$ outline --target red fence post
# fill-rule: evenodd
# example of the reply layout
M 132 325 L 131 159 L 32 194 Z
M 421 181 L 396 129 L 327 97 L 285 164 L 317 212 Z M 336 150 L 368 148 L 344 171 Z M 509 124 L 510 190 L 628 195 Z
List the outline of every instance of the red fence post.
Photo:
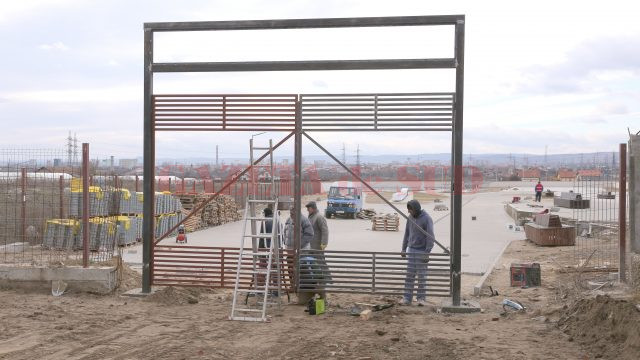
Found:
M 89 206 L 89 143 L 82 143 L 82 183 L 83 189 L 82 202 L 83 206 L 82 219 L 83 233 L 82 231 L 83 251 L 83 267 L 88 268 L 89 246 L 89 214 L 90 210 Z
M 60 204 L 59 205 L 59 218 L 62 219 L 64 218 L 64 179 L 63 175 L 60 175 L 59 180 L 59 200 Z
M 621 142 L 620 147 L 620 160 L 619 193 L 619 278 L 621 282 L 626 282 L 626 186 L 627 178 L 626 174 L 627 170 L 627 144 Z
M 224 278 L 225 272 L 225 250 L 223 247 L 221 250 L 221 288 L 224 288 L 225 286 L 225 276 Z
M 21 230 L 22 242 L 26 241 L 26 227 L 27 229 L 26 222 L 26 195 L 27 177 L 26 168 L 22 168 L 21 171 Z

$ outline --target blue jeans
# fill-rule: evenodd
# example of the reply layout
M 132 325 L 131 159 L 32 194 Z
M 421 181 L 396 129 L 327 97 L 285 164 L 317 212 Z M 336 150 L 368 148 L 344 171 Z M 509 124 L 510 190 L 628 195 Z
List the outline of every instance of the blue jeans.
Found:
M 426 254 L 430 253 L 431 249 L 423 250 L 418 250 L 410 248 L 406 249 L 407 256 L 407 271 L 405 283 L 404 301 L 411 303 L 413 296 L 413 291 L 416 275 L 418 279 L 417 299 L 418 301 L 426 299 L 426 281 L 427 269 Z

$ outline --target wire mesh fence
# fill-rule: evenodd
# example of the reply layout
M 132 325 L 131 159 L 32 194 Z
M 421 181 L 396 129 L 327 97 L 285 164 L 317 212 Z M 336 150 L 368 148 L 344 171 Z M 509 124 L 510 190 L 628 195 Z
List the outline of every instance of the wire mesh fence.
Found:
M 83 227 L 82 223 L 83 207 L 82 168 L 81 163 L 70 161 L 71 157 L 64 150 L 4 149 L 0 151 L 0 263 L 26 265 L 80 265 L 83 259 Z M 136 242 L 141 237 L 142 223 L 142 198 L 121 187 L 116 176 L 90 165 L 89 172 L 89 220 L 88 263 L 98 264 L 111 261 L 118 245 L 124 245 Z
M 561 195 L 567 206 L 571 208 L 573 221 L 576 227 L 577 236 L 573 252 L 573 262 L 582 268 L 599 269 L 616 271 L 619 266 L 619 206 L 620 202 L 619 177 L 617 173 L 605 174 L 598 174 L 578 176 L 574 182 L 572 192 Z

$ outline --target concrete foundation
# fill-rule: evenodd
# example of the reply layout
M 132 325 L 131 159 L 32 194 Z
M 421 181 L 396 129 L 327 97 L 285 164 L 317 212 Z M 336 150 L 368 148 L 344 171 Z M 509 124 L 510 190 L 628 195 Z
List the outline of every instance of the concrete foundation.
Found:
M 61 281 L 67 284 L 66 291 L 99 293 L 100 294 L 106 294 L 112 292 L 115 288 L 117 284 L 117 273 L 115 267 L 98 267 L 84 268 L 77 266 L 55 267 L 38 267 L 7 265 L 0 265 L 0 286 L 7 288 L 19 288 L 33 290 L 42 290 L 51 291 L 53 281 Z
M 156 287 L 152 287 L 150 292 L 146 293 L 142 292 L 142 288 L 138 288 L 132 289 L 121 294 L 121 296 L 132 297 L 139 298 L 143 298 L 153 294 L 161 289 L 161 288 Z

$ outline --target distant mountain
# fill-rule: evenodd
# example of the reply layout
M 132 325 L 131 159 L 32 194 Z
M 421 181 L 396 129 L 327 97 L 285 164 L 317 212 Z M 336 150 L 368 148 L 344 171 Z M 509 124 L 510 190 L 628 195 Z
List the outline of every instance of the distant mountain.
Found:
M 463 159 L 464 165 L 500 165 L 521 167 L 532 166 L 567 167 L 575 167 L 610 166 L 618 163 L 618 154 L 610 152 L 600 152 L 596 153 L 560 154 L 551 154 L 545 155 L 516 153 L 510 154 L 465 154 Z M 360 164 L 370 163 L 374 164 L 391 163 L 428 163 L 432 162 L 447 165 L 451 162 L 451 155 L 447 153 L 400 155 L 396 154 L 374 155 L 361 155 Z M 190 158 L 158 158 L 156 163 L 181 164 L 214 164 L 216 158 L 192 157 Z M 323 161 L 327 163 L 333 163 L 332 159 L 325 155 L 302 156 L 305 163 L 310 163 L 318 161 Z M 239 163 L 244 164 L 248 162 L 248 158 L 237 158 L 230 157 L 219 159 L 220 163 L 230 164 Z M 286 160 L 293 164 L 293 156 L 276 156 L 274 161 L 279 162 Z M 355 156 L 346 156 L 346 163 L 352 165 L 358 161 Z M 338 154 L 334 154 L 338 159 L 342 157 Z

